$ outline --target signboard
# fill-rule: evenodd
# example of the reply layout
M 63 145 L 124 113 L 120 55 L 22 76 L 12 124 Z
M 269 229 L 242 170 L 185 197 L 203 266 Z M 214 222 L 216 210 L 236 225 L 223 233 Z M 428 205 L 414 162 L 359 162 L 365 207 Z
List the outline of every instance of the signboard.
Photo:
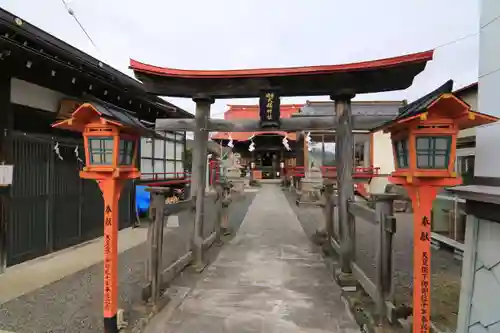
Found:
M 263 128 L 267 127 L 278 128 L 280 125 L 280 99 L 279 94 L 275 91 L 266 91 L 261 94 L 259 102 L 260 120 L 260 124 Z
M 13 179 L 13 172 L 14 166 L 12 165 L 0 165 L 0 187 L 3 187 L 7 186 L 12 185 Z

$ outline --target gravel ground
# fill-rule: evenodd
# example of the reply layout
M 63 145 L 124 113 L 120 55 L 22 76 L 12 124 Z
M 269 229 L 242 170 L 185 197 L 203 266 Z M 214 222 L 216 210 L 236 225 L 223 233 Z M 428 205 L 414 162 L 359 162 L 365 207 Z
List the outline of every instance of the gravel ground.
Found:
M 460 290 L 461 268 L 461 261 L 456 260 L 450 252 L 443 250 L 433 250 L 431 258 L 432 280 L 431 302 L 432 319 L 440 329 L 455 330 L 457 317 Z M 395 304 L 411 304 L 412 295 L 413 229 L 411 214 L 397 214 L 397 230 L 394 240 L 394 252 Z M 357 217 L 356 222 L 356 254 L 357 262 L 360 266 L 371 279 L 375 279 L 375 261 L 378 227 Z M 289 202 L 301 222 L 306 233 L 311 237 L 324 220 L 323 211 L 318 207 L 302 205 L 298 208 L 295 204 L 296 195 L 286 192 Z
M 0 305 L 0 329 L 22 333 L 66 333 L 71 332 L 94 333 L 103 331 L 102 318 L 102 285 L 103 275 L 102 262 L 23 296 Z M 144 243 L 121 254 L 119 258 L 119 283 L 120 301 L 119 306 L 125 310 L 128 315 L 129 326 L 133 326 L 140 319 L 141 287 L 145 282 L 145 260 L 148 248 Z M 164 245 L 166 262 L 172 262 L 186 250 L 192 228 L 194 213 L 186 212 L 179 215 L 180 227 L 173 230 L 165 236 Z M 254 193 L 247 193 L 242 198 L 234 200 L 230 209 L 229 218 L 230 224 L 235 230 L 239 227 L 255 195 Z M 212 197 L 208 197 L 205 207 L 206 220 L 212 223 L 206 223 L 204 232 L 207 236 L 212 231 L 215 212 Z

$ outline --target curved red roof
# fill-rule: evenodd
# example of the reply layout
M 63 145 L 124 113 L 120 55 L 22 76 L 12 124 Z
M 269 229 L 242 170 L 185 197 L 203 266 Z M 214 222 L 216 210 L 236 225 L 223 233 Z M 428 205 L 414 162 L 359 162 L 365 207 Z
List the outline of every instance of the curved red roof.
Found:
M 160 67 L 142 63 L 130 58 L 130 69 L 139 72 L 162 76 L 189 78 L 232 78 L 255 77 L 265 77 L 295 75 L 328 74 L 338 72 L 362 70 L 372 70 L 379 69 L 417 62 L 428 61 L 432 60 L 433 54 L 433 50 L 428 51 L 383 59 L 346 64 L 297 67 L 273 68 L 248 69 L 228 70 L 188 70 Z
M 149 94 L 176 97 L 193 98 L 207 96 L 215 99 L 224 98 L 252 98 L 260 96 L 262 92 L 270 89 L 278 90 L 281 97 L 292 96 L 333 96 L 351 94 L 373 93 L 406 89 L 413 83 L 414 77 L 424 70 L 428 61 L 433 58 L 433 50 L 396 57 L 341 65 L 276 68 L 227 70 L 185 70 L 160 67 L 144 64 L 131 59 L 130 68 L 134 70 L 135 75 L 144 85 Z
M 264 132 L 233 132 L 232 133 L 226 132 L 217 132 L 212 134 L 211 139 L 214 140 L 229 140 L 230 136 L 233 141 L 247 141 L 252 135 L 257 136 L 265 134 L 270 134 L 282 136 L 287 136 L 291 140 L 296 140 L 296 133 L 288 133 L 281 131 L 272 131 Z M 224 113 L 224 120 L 250 119 L 259 120 L 259 105 L 228 105 L 228 109 Z M 297 113 L 304 104 L 281 104 L 280 107 L 281 118 L 290 118 L 292 114 Z
M 262 135 L 272 135 L 285 137 L 286 136 L 288 140 L 297 141 L 297 133 L 289 133 L 281 131 L 266 131 L 264 132 L 218 132 L 214 133 L 210 138 L 212 140 L 227 140 L 232 139 L 233 141 L 237 141 L 242 142 L 250 140 L 252 136 L 256 137 Z
M 224 120 L 247 119 L 251 119 L 256 120 L 260 119 L 260 113 L 259 105 L 234 105 L 230 104 L 227 109 L 224 113 Z M 280 104 L 280 118 L 290 118 L 294 114 L 299 112 L 300 108 L 304 106 L 303 104 Z

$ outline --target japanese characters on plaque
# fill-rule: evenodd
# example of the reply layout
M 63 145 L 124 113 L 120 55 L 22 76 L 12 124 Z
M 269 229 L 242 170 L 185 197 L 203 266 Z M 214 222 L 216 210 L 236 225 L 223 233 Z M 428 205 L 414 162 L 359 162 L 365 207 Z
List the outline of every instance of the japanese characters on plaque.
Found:
M 259 102 L 260 119 L 261 127 L 279 127 L 280 123 L 280 98 L 279 94 L 275 91 L 266 91 L 261 94 Z

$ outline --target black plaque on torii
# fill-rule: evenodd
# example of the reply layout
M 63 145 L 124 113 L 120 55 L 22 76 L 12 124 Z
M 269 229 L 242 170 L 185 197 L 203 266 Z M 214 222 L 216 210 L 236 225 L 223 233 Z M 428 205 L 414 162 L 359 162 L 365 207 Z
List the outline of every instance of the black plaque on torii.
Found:
M 274 90 L 270 90 L 268 91 L 263 91 L 260 96 L 259 102 L 260 124 L 262 128 L 280 128 L 280 97 L 278 91 Z

